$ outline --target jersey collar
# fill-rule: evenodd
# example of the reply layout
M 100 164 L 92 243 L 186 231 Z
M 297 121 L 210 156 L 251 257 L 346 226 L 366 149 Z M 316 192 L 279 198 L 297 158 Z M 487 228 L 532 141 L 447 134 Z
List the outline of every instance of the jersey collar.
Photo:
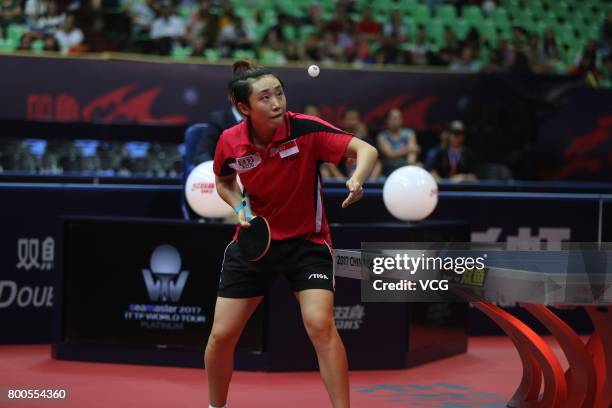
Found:
M 271 140 L 270 144 L 276 143 L 282 141 L 286 139 L 290 133 L 290 120 L 289 122 L 290 112 L 286 111 L 284 119 L 284 124 L 277 129 L 274 135 Z M 240 137 L 239 141 L 240 145 L 244 145 L 253 146 L 249 139 L 249 119 L 247 118 L 240 123 L 241 128 Z

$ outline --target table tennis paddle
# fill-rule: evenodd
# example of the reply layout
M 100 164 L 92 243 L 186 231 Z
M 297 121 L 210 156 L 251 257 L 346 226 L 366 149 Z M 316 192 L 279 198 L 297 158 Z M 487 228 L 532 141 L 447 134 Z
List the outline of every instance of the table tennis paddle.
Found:
M 253 216 L 251 212 L 250 205 L 247 199 L 247 203 L 244 208 L 246 220 L 251 224 L 250 228 L 240 228 L 238 236 L 238 244 L 245 258 L 250 261 L 257 261 L 263 258 L 267 253 L 269 249 L 271 240 L 271 234 L 269 225 L 266 219 L 261 216 Z

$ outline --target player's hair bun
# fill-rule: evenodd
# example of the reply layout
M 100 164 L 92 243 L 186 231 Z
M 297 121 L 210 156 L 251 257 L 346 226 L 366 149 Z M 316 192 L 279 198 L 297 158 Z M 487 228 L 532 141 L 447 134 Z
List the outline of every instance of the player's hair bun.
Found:
M 233 74 L 236 76 L 246 72 L 255 70 L 256 68 L 252 62 L 250 60 L 246 59 L 242 59 L 235 61 L 233 64 Z

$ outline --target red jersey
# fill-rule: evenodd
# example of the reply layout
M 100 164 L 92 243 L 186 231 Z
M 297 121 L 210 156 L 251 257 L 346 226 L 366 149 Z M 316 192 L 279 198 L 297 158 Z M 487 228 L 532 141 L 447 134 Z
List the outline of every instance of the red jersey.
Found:
M 342 158 L 351 139 L 351 135 L 318 118 L 286 111 L 284 125 L 279 128 L 266 148 L 259 148 L 250 142 L 247 120 L 223 132 L 217 145 L 213 169 L 217 176 L 226 176 L 237 173 L 248 195 L 254 215 L 265 216 L 270 226 L 272 240 L 280 240 L 301 237 L 320 244 L 326 242 L 331 245 L 331 238 L 322 200 L 322 187 L 318 171 L 319 162 L 330 162 L 338 164 Z

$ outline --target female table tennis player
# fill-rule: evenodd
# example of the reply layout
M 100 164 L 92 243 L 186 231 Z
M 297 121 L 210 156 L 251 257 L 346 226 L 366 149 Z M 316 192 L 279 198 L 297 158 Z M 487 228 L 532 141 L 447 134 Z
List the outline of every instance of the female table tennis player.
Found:
M 212 408 L 225 407 L 233 368 L 234 350 L 243 328 L 265 293 L 279 275 L 284 275 L 293 289 L 300 306 L 303 323 L 316 351 L 322 379 L 334 407 L 349 407 L 348 365 L 345 350 L 334 323 L 333 310 L 334 278 L 332 272 L 331 237 L 322 202 L 322 190 L 318 173 L 318 161 L 337 163 L 344 157 L 356 158 L 356 171 L 346 183 L 349 192 L 341 207 L 345 208 L 363 196 L 362 183 L 369 177 L 378 156 L 377 150 L 365 142 L 317 118 L 287 111 L 284 84 L 278 76 L 267 70 L 250 66 L 243 72 L 245 60 L 234 63 L 235 75 L 228 85 L 229 98 L 246 120 L 222 133 L 215 152 L 214 169 L 218 194 L 239 214 L 239 228 L 250 228 L 243 206 L 243 197 L 235 178 L 239 174 L 249 200 L 253 215 L 267 218 L 272 240 L 267 254 L 260 261 L 252 262 L 246 259 L 235 239 L 225 249 L 213 325 L 205 353 L 210 403 Z

